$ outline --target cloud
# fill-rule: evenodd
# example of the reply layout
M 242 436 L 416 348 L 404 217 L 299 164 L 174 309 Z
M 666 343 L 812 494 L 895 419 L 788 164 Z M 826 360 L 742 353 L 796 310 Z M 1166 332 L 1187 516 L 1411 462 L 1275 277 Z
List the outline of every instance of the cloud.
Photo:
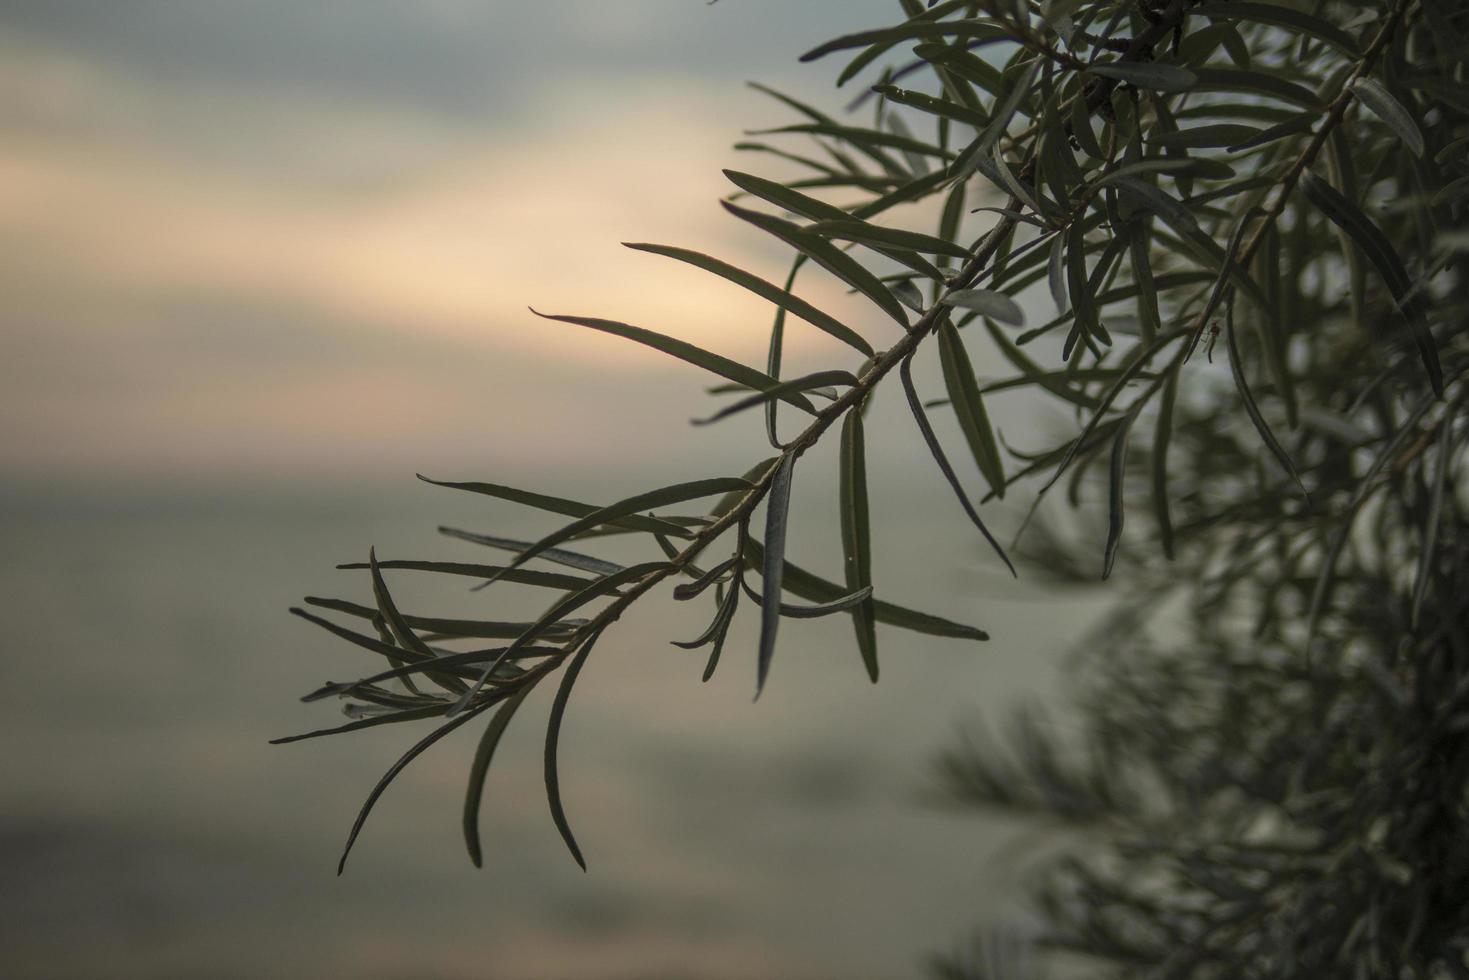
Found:
M 606 100 L 589 101 L 575 77 L 546 85 L 535 121 L 507 129 L 458 127 L 432 117 L 323 98 L 282 103 L 259 92 L 206 81 L 184 90 L 108 64 L 85 64 L 63 51 L 2 45 L 6 53 L 0 99 L 0 245 L 11 258 L 0 275 L 9 302 L 3 323 L 12 355 L 0 370 L 0 410 L 21 424 L 0 441 L 0 464 L 11 468 L 168 467 L 171 471 L 358 467 L 385 454 L 446 456 L 472 430 L 510 456 L 544 464 L 554 453 L 613 454 L 615 442 L 586 420 L 579 394 L 593 391 L 635 423 L 659 417 L 670 431 L 667 443 L 620 447 L 622 453 L 675 451 L 692 439 L 679 422 L 700 409 L 693 397 L 707 376 L 638 346 L 532 317 L 525 307 L 621 318 L 680 336 L 756 365 L 762 363 L 771 309 L 742 290 L 685 266 L 618 247 L 620 240 L 664 241 L 707 250 L 777 280 L 786 265 L 780 250 L 718 209 L 736 100 L 694 80 L 648 76 Z M 864 327 L 873 319 L 819 273 L 801 288 L 810 298 Z M 795 324 L 788 335 L 791 363 L 839 349 L 825 336 Z M 515 410 L 515 426 L 485 423 L 486 409 Z M 365 407 L 384 401 L 392 416 L 364 427 Z M 652 376 L 684 378 L 682 388 L 638 382 Z M 536 427 L 513 405 L 536 402 Z M 689 397 L 669 418 L 669 396 Z

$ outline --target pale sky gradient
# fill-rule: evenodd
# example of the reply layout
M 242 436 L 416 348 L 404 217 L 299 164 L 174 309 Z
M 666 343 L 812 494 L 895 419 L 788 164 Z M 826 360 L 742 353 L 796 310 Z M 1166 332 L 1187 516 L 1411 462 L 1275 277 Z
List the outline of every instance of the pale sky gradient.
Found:
M 529 4 L 472 0 L 330 2 L 141 0 L 124 3 L 8 2 L 0 16 L 0 276 L 6 297 L 0 365 L 0 470 L 32 476 L 384 475 L 483 457 L 516 467 L 553 466 L 559 459 L 699 453 L 702 435 L 682 423 L 701 411 L 702 374 L 633 345 L 533 318 L 525 307 L 619 318 L 690 339 L 756 365 L 762 363 L 770 308 L 739 289 L 671 261 L 621 249 L 622 240 L 662 241 L 706 250 L 778 280 L 785 264 L 779 248 L 719 210 L 723 165 L 773 172 L 772 160 L 730 150 L 743 128 L 791 122 L 790 112 L 741 84 L 749 76 L 792 86 L 835 110 L 851 93 L 829 89 L 834 65 L 798 66 L 795 56 L 839 25 L 892 20 L 898 5 L 874 0 L 789 3 L 634 0 Z M 893 329 L 817 273 L 801 289 L 885 345 Z M 791 331 L 792 365 L 852 366 L 844 349 L 801 323 Z M 660 441 L 619 438 L 657 426 Z

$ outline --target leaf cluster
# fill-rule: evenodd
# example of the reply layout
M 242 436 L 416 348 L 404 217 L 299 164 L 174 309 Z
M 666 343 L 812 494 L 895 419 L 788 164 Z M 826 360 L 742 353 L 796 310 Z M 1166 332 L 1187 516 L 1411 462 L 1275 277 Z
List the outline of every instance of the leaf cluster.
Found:
M 892 374 L 957 508 L 1007 567 L 1015 567 L 985 519 L 985 507 L 1031 480 L 1033 506 L 1061 481 L 1076 501 L 1089 473 L 1103 469 L 1108 529 L 1089 578 L 1144 564 L 1129 542 L 1178 562 L 1221 596 L 1265 580 L 1260 552 L 1283 555 L 1282 582 L 1312 581 L 1304 612 L 1281 586 L 1261 599 L 1267 626 L 1309 653 L 1337 618 L 1357 520 L 1418 464 L 1438 431 L 1457 450 L 1469 343 L 1464 327 L 1465 237 L 1458 229 L 1469 193 L 1469 103 L 1463 86 L 1469 26 L 1451 0 L 1324 0 L 1311 6 L 1229 0 L 902 0 L 896 23 L 835 37 L 804 57 L 845 59 L 837 84 L 867 79 L 843 115 L 763 87 L 796 121 L 752 133 L 735 147 L 795 174 L 781 181 L 731 168 L 727 213 L 793 251 L 783 284 L 688 248 L 639 242 L 628 247 L 697 267 L 773 304 L 766 364 L 755 368 L 657 331 L 600 317 L 548 314 L 564 325 L 618 336 L 711 373 L 734 400 L 698 422 L 727 424 L 758 409 L 775 455 L 734 476 L 696 480 L 602 505 L 487 483 L 444 484 L 571 518 L 562 529 L 534 543 L 445 528 L 449 535 L 511 554 L 505 565 L 368 560 L 373 605 L 317 600 L 312 604 L 372 623 L 375 637 L 302 610 L 303 617 L 388 660 L 388 670 L 308 696 L 345 698 L 352 722 L 328 732 L 438 717 L 442 724 L 387 773 L 357 822 L 400 768 L 449 731 L 492 709 L 471 771 L 464 818 L 470 854 L 480 860 L 475 815 L 497 742 L 523 700 L 541 680 L 560 673 L 546 737 L 546 786 L 554 822 L 581 862 L 559 795 L 558 732 L 574 682 L 600 637 L 632 603 L 665 584 L 676 601 L 712 600 L 708 629 L 680 646 L 710 650 L 705 679 L 715 670 L 743 598 L 759 609 L 756 695 L 770 676 L 781 618 L 841 614 L 851 621 L 864 670 L 878 679 L 878 624 L 977 641 L 984 631 L 898 605 L 875 594 L 863 411 Z M 840 448 L 836 491 L 845 567 L 833 582 L 787 559 L 790 491 L 806 451 L 835 429 Z M 527 586 L 548 597 L 513 624 L 412 616 L 398 612 L 381 572 L 395 568 Z M 1059 444 L 1028 452 L 1003 444 L 989 419 L 994 398 L 1039 395 L 1071 412 L 1075 427 Z M 784 339 L 795 319 L 837 341 L 845 361 L 796 378 L 782 374 Z M 803 274 L 840 283 L 864 304 L 864 316 L 838 317 L 795 292 Z M 591 553 L 609 535 L 641 541 L 649 558 L 627 567 Z M 918 357 L 937 359 L 943 392 L 920 392 L 912 368 Z M 930 413 L 954 412 L 965 452 L 943 445 Z M 1430 566 L 1413 585 L 1417 609 L 1440 570 Z M 1445 527 L 1445 490 L 1428 527 Z M 937 221 L 914 227 L 930 200 Z M 1220 335 L 1228 372 L 1212 363 Z

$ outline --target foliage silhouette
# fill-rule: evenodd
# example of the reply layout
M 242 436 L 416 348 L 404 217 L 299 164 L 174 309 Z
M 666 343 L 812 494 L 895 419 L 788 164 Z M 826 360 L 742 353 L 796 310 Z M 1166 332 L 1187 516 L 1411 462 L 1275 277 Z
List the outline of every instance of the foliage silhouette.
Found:
M 701 422 L 759 407 L 775 454 L 744 473 L 662 488 L 605 506 L 485 483 L 447 483 L 574 519 L 538 543 L 444 529 L 514 556 L 504 565 L 368 560 L 375 604 L 307 600 L 372 623 L 376 637 L 297 609 L 296 613 L 387 659 L 389 670 L 307 695 L 346 698 L 350 723 L 315 735 L 438 717 L 442 726 L 414 746 L 372 794 L 440 734 L 494 707 L 469 778 L 464 832 L 477 864 L 479 796 L 501 732 L 536 683 L 561 673 L 546 744 L 547 791 L 556 825 L 581 863 L 559 795 L 555 743 L 573 682 L 597 639 L 633 604 L 667 582 L 676 600 L 712 599 L 710 628 L 685 646 L 712 648 L 705 679 L 716 669 L 742 595 L 759 607 L 756 693 L 768 679 L 781 616 L 848 615 L 868 675 L 879 677 L 878 624 L 974 641 L 985 631 L 900 606 L 872 591 L 870 525 L 862 412 L 895 372 L 921 435 L 966 516 L 1007 566 L 1011 563 L 980 510 L 1033 480 L 1032 512 L 1064 476 L 1073 499 L 1094 471 L 1107 499 L 1103 553 L 1081 560 L 1043 512 L 1019 541 L 1024 566 L 1071 582 L 1125 574 L 1129 593 L 1105 627 L 1082 645 L 1084 753 L 1027 719 L 1012 752 L 955 748 L 940 764 L 956 798 L 1095 824 L 1085 846 L 1041 877 L 1035 930 L 1045 946 L 1087 955 L 1111 976 L 1463 975 L 1469 854 L 1463 842 L 1469 677 L 1469 540 L 1465 522 L 1466 202 L 1469 198 L 1469 10 L 1454 0 L 944 0 L 902 0 L 898 22 L 832 39 L 804 58 L 846 57 L 837 84 L 870 78 L 841 119 L 764 87 L 800 120 L 758 135 L 807 141 L 805 154 L 768 141 L 736 144 L 801 171 L 784 183 L 733 170 L 727 211 L 795 251 L 783 287 L 683 246 L 629 244 L 735 282 L 776 307 L 763 371 L 638 326 L 590 316 L 549 314 L 554 321 L 624 337 L 708 371 L 744 397 Z M 841 583 L 824 580 L 786 559 L 789 490 L 805 451 L 830 434 L 840 441 Z M 409 569 L 545 588 L 554 599 L 513 623 L 420 618 L 397 610 L 381 569 Z M 1073 410 L 1076 433 L 1039 454 L 1001 448 L 984 405 L 994 392 L 1030 389 Z M 788 313 L 851 347 L 847 360 L 801 378 L 780 376 Z M 794 293 L 814 265 L 870 304 L 872 322 L 844 322 Z M 1009 941 L 939 963 L 952 976 L 1017 976 Z M 655 559 L 627 568 L 587 553 L 607 534 L 643 538 Z M 927 416 L 953 410 L 981 484 L 953 461 Z M 915 358 L 937 358 L 945 391 L 926 400 L 911 375 Z M 887 219 L 932 198 L 940 217 L 926 232 Z M 1180 632 L 1168 600 L 1182 599 L 1184 639 L 1158 640 L 1150 621 Z M 986 382 L 975 371 L 978 349 L 1012 373 Z M 1044 324 L 1024 323 L 1037 293 L 1056 307 Z

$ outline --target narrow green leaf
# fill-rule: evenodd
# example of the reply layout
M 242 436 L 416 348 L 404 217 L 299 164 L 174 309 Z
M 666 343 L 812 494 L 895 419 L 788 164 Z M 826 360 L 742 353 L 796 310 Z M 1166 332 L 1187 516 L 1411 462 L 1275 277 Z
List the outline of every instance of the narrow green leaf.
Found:
M 1350 57 L 1356 58 L 1360 53 L 1357 43 L 1349 34 L 1323 19 L 1278 3 L 1251 2 L 1251 0 L 1213 0 L 1194 7 L 1190 15 L 1221 19 L 1246 20 L 1282 28 L 1293 34 L 1305 34 L 1327 43 Z
M 1171 562 L 1174 558 L 1174 531 L 1171 519 L 1168 486 L 1167 463 L 1168 451 L 1173 429 L 1173 413 L 1176 396 L 1178 372 L 1172 372 L 1164 383 L 1156 424 L 1151 461 L 1152 467 L 1152 502 L 1161 544 L 1166 558 Z
M 748 482 L 737 478 L 713 478 L 682 483 L 638 494 L 607 506 L 548 535 L 517 554 L 510 567 L 517 567 L 579 533 L 607 523 L 612 519 L 649 509 L 688 501 L 741 489 L 748 489 Z
M 862 244 L 924 252 L 964 259 L 968 258 L 969 252 L 960 245 L 921 233 L 879 226 L 866 222 L 853 220 L 823 220 L 808 226 L 807 230 L 824 237 L 851 241 Z
M 696 577 L 693 581 L 676 586 L 672 593 L 677 601 L 687 601 L 697 597 L 710 587 L 724 580 L 724 578 L 739 561 L 739 557 L 732 557 Z M 677 553 L 670 552 L 669 556 L 671 560 Z M 685 566 L 685 571 L 689 570 L 689 566 Z
M 287 744 L 331 735 L 349 733 L 383 725 L 395 724 L 444 716 L 446 710 L 443 703 L 437 703 L 421 708 L 416 708 L 384 714 L 374 715 L 338 726 L 269 740 L 269 744 L 276 745 Z
M 1278 441 L 1261 413 L 1245 378 L 1242 360 L 1236 336 L 1232 312 L 1225 316 L 1225 330 L 1232 375 L 1245 407 L 1248 417 L 1271 452 L 1291 477 L 1303 494 L 1309 501 L 1309 494 L 1299 476 L 1288 454 Z
M 745 497 L 749 490 L 749 486 L 745 488 L 731 491 L 723 495 L 710 510 L 711 518 L 717 519 L 725 515 Z M 752 466 L 741 478 L 748 485 L 752 485 L 762 479 L 778 461 L 782 457 L 776 456 L 761 461 Z
M 1357 481 L 1357 486 L 1343 513 L 1336 519 L 1336 531 L 1323 559 L 1308 607 L 1305 646 L 1308 651 L 1315 636 L 1318 623 L 1336 576 L 1336 566 L 1351 534 L 1356 517 L 1362 506 L 1378 486 L 1377 479 L 1390 462 L 1399 455 L 1408 439 L 1418 434 L 1418 424 L 1432 406 L 1436 396 L 1428 396 L 1421 399 L 1411 412 L 1399 421 L 1397 428 L 1383 443 L 1363 474 Z
M 809 105 L 770 87 L 758 82 L 751 81 L 746 84 L 753 89 L 778 100 L 801 114 L 806 116 L 814 121 L 834 123 L 835 121 L 831 117 Z
M 557 589 L 563 591 L 579 589 L 593 581 L 584 577 L 525 569 L 508 570 L 502 566 L 470 563 L 406 560 L 379 560 L 378 565 L 381 569 L 413 570 L 477 578 L 488 578 L 500 574 L 507 581 L 519 584 Z M 344 570 L 361 570 L 370 568 L 369 562 L 341 563 L 335 567 Z M 616 571 L 615 565 L 608 571 Z
M 452 619 L 406 615 L 402 618 L 415 629 L 442 637 L 490 639 L 512 639 L 523 633 L 530 623 Z M 349 630 L 301 611 L 291 610 L 296 614 L 366 649 L 403 660 L 422 661 L 422 656 L 412 651 L 405 651 Z M 304 599 L 310 605 L 331 610 L 371 621 L 379 616 L 377 609 L 342 600 L 310 596 Z M 576 623 L 557 624 L 555 632 L 562 635 L 571 631 Z
M 1273 98 L 1310 109 L 1321 109 L 1321 100 L 1310 89 L 1273 74 L 1256 70 L 1247 70 L 1212 67 L 1201 67 L 1194 70 L 1197 80 L 1193 90 L 1197 93 L 1255 94 Z
M 586 327 L 637 342 L 707 370 L 719 376 L 753 389 L 764 390 L 777 385 L 778 381 L 759 371 L 681 340 L 621 322 L 598 318 L 578 316 L 543 314 L 531 308 L 531 312 L 542 318 Z M 792 391 L 782 399 L 807 412 L 815 414 L 814 408 L 801 394 Z
M 954 156 L 951 152 L 914 138 L 891 132 L 854 126 L 824 123 L 798 123 L 784 126 L 747 131 L 748 135 L 757 136 L 791 134 L 801 134 L 830 137 L 849 143 L 887 169 L 893 159 L 880 151 L 889 149 L 897 150 L 901 153 L 946 160 Z M 909 177 L 900 166 L 889 171 L 898 177 Z M 912 176 L 922 176 L 921 172 Z
M 814 619 L 852 610 L 871 598 L 872 587 L 868 586 L 828 602 L 815 605 L 804 605 L 784 603 L 779 603 L 778 612 L 781 617 L 801 619 Z M 763 609 L 765 605 L 764 599 L 749 586 L 741 582 L 741 586 L 750 598 Z
M 869 357 L 873 356 L 874 350 L 867 341 L 852 329 L 793 294 L 763 279 L 710 256 L 683 248 L 645 243 L 622 243 L 628 248 L 661 255 L 691 264 L 737 284 L 797 316 Z
M 350 682 L 330 682 L 300 698 L 303 702 L 308 703 L 334 697 L 361 696 L 364 689 L 370 688 L 384 681 L 404 678 L 433 669 L 452 670 L 471 679 L 478 673 L 473 669 L 489 662 L 500 662 L 500 666 L 490 679 L 504 682 L 519 681 L 540 668 L 525 669 L 512 666 L 510 660 L 540 659 L 560 656 L 563 651 L 559 646 L 524 646 L 506 658 L 509 647 L 488 648 L 438 656 L 433 661 L 418 661 L 387 670 Z
M 1228 147 L 1244 143 L 1258 136 L 1264 131 L 1260 128 L 1241 124 L 1222 123 L 1187 128 L 1168 133 L 1158 133 L 1147 138 L 1148 143 L 1171 149 L 1190 149 Z
M 1006 483 L 1003 464 L 966 349 L 953 324 L 946 318 L 940 321 L 937 330 L 940 361 L 946 387 L 962 431 L 977 465 L 989 486 L 997 497 L 1003 498 Z
M 701 677 L 701 682 L 706 683 L 711 679 L 719 663 L 724 645 L 728 637 L 730 625 L 733 621 L 742 589 L 732 586 L 720 607 L 716 619 L 716 632 L 712 639 L 712 647 Z M 737 579 L 741 585 L 743 580 Z
M 773 216 L 741 208 L 728 202 L 720 202 L 727 211 L 784 241 L 788 245 L 806 255 L 865 296 L 904 327 L 908 327 L 908 320 L 902 306 L 879 279 L 856 261 L 821 237 L 809 233 L 798 225 Z M 750 386 L 760 388 L 759 383 Z
M 1335 224 L 1348 234 L 1377 269 L 1401 311 L 1409 322 L 1415 342 L 1435 393 L 1439 398 L 1443 397 L 1443 378 L 1436 347 L 1420 302 L 1410 296 L 1411 282 L 1404 266 L 1391 244 L 1370 218 L 1328 183 L 1308 171 L 1302 175 L 1300 186 L 1309 200 Z
M 485 704 L 454 718 L 427 735 L 406 752 L 379 780 L 373 788 L 354 822 L 338 864 L 337 872 L 339 876 L 343 873 L 348 856 L 374 805 L 398 774 L 416 758 L 444 737 L 474 718 L 490 705 Z
M 890 85 L 874 86 L 873 91 L 898 104 L 910 106 L 928 114 L 951 119 L 981 129 L 989 123 L 989 117 L 982 112 L 955 102 L 921 92 L 905 89 Z
M 765 554 L 762 566 L 762 590 L 764 605 L 762 612 L 757 669 L 756 699 L 763 689 L 773 656 L 779 623 L 779 609 L 784 567 L 784 553 L 788 520 L 789 502 L 795 459 L 795 454 L 786 454 L 781 459 L 772 479 L 768 495 L 764 547 Z
M 566 816 L 560 790 L 557 752 L 561 727 L 571 691 L 577 677 L 600 635 L 600 629 L 582 643 L 566 668 L 552 704 L 548 720 L 544 756 L 544 777 L 548 802 L 554 824 L 578 865 L 585 871 L 586 863 L 572 832 Z
M 1066 232 L 1066 274 L 1070 305 L 1074 315 L 1073 337 L 1078 339 L 1091 337 L 1095 332 L 1098 321 L 1096 297 L 1088 289 L 1089 278 L 1085 262 L 1085 229 L 1081 222 L 1073 222 Z M 1063 349 L 1063 360 L 1068 360 L 1073 347 L 1073 339 L 1069 338 Z
M 610 575 L 622 570 L 623 566 L 609 561 L 560 548 L 542 548 L 537 553 L 536 557 L 601 576 Z M 440 525 L 437 532 L 450 537 L 514 553 L 522 554 L 536 545 L 532 542 L 470 532 Z M 488 577 L 495 580 L 515 581 L 510 577 L 515 567 L 499 567 Z
M 560 515 L 581 518 L 603 509 L 597 506 L 485 482 L 457 482 L 432 479 L 417 473 L 417 478 L 432 485 L 494 497 Z M 648 533 L 659 533 L 681 538 L 693 537 L 692 532 L 685 527 L 652 517 L 634 514 L 608 522 L 612 526 Z
M 1108 535 L 1104 555 L 1103 580 L 1109 578 L 1113 569 L 1121 539 L 1125 516 L 1124 495 L 1125 466 L 1128 441 L 1131 426 L 1138 413 L 1138 408 L 1134 408 L 1124 418 L 1113 437 L 1109 469 Z
M 899 373 L 911 412 L 923 438 L 942 474 L 949 484 L 965 513 L 1013 575 L 1017 574 L 1013 565 L 1001 546 L 988 529 L 970 501 L 941 446 L 923 408 L 922 403 L 912 382 L 911 371 L 912 351 L 900 363 Z
M 1469 174 L 1457 178 L 1442 186 L 1434 195 L 1430 202 L 1430 207 L 1439 207 L 1469 195 Z
M 982 315 L 1016 327 L 1023 327 L 1025 322 L 1023 312 L 1017 303 L 1007 295 L 999 291 L 984 289 L 958 289 L 946 293 L 942 299 L 943 304 L 977 311 Z
M 859 652 L 871 680 L 876 683 L 879 673 L 876 638 L 874 604 L 870 597 L 872 581 L 871 572 L 872 555 L 871 548 L 862 408 L 859 404 L 844 415 L 839 454 L 839 504 L 846 585 L 855 592 L 866 588 L 868 596 L 852 608 Z
M 1047 276 L 1050 293 L 1058 313 L 1065 313 L 1069 308 L 1069 296 L 1065 273 L 1065 235 L 1057 234 L 1053 238 L 1049 251 Z
M 1310 131 L 1316 120 L 1315 114 L 1304 114 L 1290 118 L 1285 121 L 1257 131 L 1254 135 L 1247 139 L 1227 147 L 1228 152 L 1235 153 L 1261 146 L 1282 138 Z
M 585 605 L 615 592 L 621 587 L 634 582 L 651 573 L 668 567 L 668 562 L 656 561 L 643 563 L 626 568 L 558 601 L 536 621 L 528 626 L 496 660 L 486 667 L 474 684 L 451 709 L 451 714 L 465 710 L 499 665 L 513 657 L 520 650 L 545 635 L 547 628 L 565 619 L 568 614 Z
M 1423 158 L 1425 151 L 1424 140 L 1420 129 L 1407 109 L 1377 80 L 1367 77 L 1358 77 L 1352 81 L 1350 88 L 1356 96 L 1371 112 L 1388 125 L 1416 157 Z
M 1012 197 L 1020 201 L 1035 214 L 1043 219 L 1048 218 L 1048 212 L 1037 197 L 1019 178 L 1006 160 L 1000 145 L 997 143 L 992 146 L 989 154 L 975 157 L 975 166 L 992 182 L 1003 189 Z
M 1091 125 L 1091 115 L 1085 99 L 1073 99 L 1070 120 L 1070 132 L 1082 150 L 1095 160 L 1103 160 L 1107 158 L 1096 137 Z
M 813 388 L 835 385 L 850 386 L 858 383 L 858 379 L 849 372 L 840 370 L 830 370 L 818 372 L 782 382 L 768 391 L 756 393 L 738 401 L 705 418 L 692 420 L 692 424 L 700 426 L 711 424 L 734 414 L 779 398 L 788 391 L 808 391 Z
M 980 629 L 877 599 L 872 599 L 874 617 L 877 622 L 923 634 L 947 638 L 984 641 L 989 639 L 988 633 Z M 782 587 L 796 596 L 817 602 L 829 602 L 839 599 L 847 593 L 847 589 L 787 561 L 784 565 Z M 753 564 L 764 566 L 764 549 L 752 538 L 747 544 Z
M 901 279 L 890 283 L 889 288 L 900 302 L 909 309 L 920 314 L 925 311 L 924 299 L 921 290 L 909 279 Z
M 1039 62 L 1031 61 L 1006 89 L 1003 98 L 997 100 L 994 113 L 988 124 L 952 166 L 951 173 L 956 176 L 965 177 L 979 167 L 990 168 L 994 151 L 1005 134 L 1013 117 L 1025 98 L 1032 94 L 1033 85 Z
M 733 614 L 733 596 L 739 592 L 739 588 L 732 588 L 720 603 L 713 621 L 699 637 L 690 641 L 670 641 L 672 645 L 685 649 L 695 649 L 716 641 L 728 627 L 728 620 Z M 735 562 L 736 578 L 741 578 L 742 569 L 739 564 L 741 560 L 737 557 L 730 560 Z
M 1158 291 L 1152 273 L 1150 252 L 1150 221 L 1144 216 L 1133 224 L 1128 237 L 1129 252 L 1133 279 L 1137 287 L 1137 306 L 1140 323 L 1140 334 L 1144 343 L 1151 343 L 1161 328 L 1161 315 L 1158 302 Z
M 1410 618 L 1411 627 L 1417 629 L 1421 609 L 1433 576 L 1436 549 L 1449 473 L 1454 464 L 1453 443 L 1453 420 L 1456 416 L 1456 411 L 1448 411 L 1439 422 L 1439 434 L 1433 475 L 1431 479 L 1431 497 L 1424 524 L 1413 588 Z
M 982 40 L 1000 40 L 1008 37 L 1008 30 L 992 21 L 963 19 L 946 21 L 912 21 L 886 28 L 867 30 L 841 36 L 819 45 L 800 56 L 802 63 L 815 60 L 835 51 L 880 44 L 890 45 L 909 40 L 931 40 L 952 37 L 961 37 Z
M 1116 185 L 1163 220 L 1178 237 L 1178 242 L 1196 263 L 1217 273 L 1216 290 L 1226 277 L 1230 284 L 1244 294 L 1260 309 L 1268 309 L 1268 303 L 1263 293 L 1250 275 L 1234 259 L 1234 252 L 1222 249 L 1212 238 L 1202 232 L 1194 215 L 1187 207 L 1155 187 L 1137 179 L 1124 177 L 1116 180 Z
M 1146 89 L 1165 92 L 1186 92 L 1196 84 L 1197 76 L 1194 71 L 1174 65 L 1152 62 L 1114 62 L 1087 65 L 1087 71 L 1104 78 Z
M 401 648 L 415 652 L 425 659 L 433 659 L 436 655 L 417 635 L 399 612 L 383 577 L 375 556 L 375 548 L 371 548 L 369 554 L 370 573 L 375 601 L 379 612 L 388 625 L 391 634 Z M 462 693 L 466 687 L 461 680 L 452 674 L 436 671 L 428 671 L 427 676 L 442 687 L 454 693 Z M 409 690 L 418 693 L 411 680 L 405 678 L 405 683 Z
M 479 742 L 470 769 L 462 816 L 462 827 L 467 849 L 472 862 L 477 868 L 482 867 L 482 854 L 479 827 L 479 818 L 484 784 L 497 747 L 511 720 L 534 686 L 534 681 L 524 685 L 497 710 L 488 724 Z

